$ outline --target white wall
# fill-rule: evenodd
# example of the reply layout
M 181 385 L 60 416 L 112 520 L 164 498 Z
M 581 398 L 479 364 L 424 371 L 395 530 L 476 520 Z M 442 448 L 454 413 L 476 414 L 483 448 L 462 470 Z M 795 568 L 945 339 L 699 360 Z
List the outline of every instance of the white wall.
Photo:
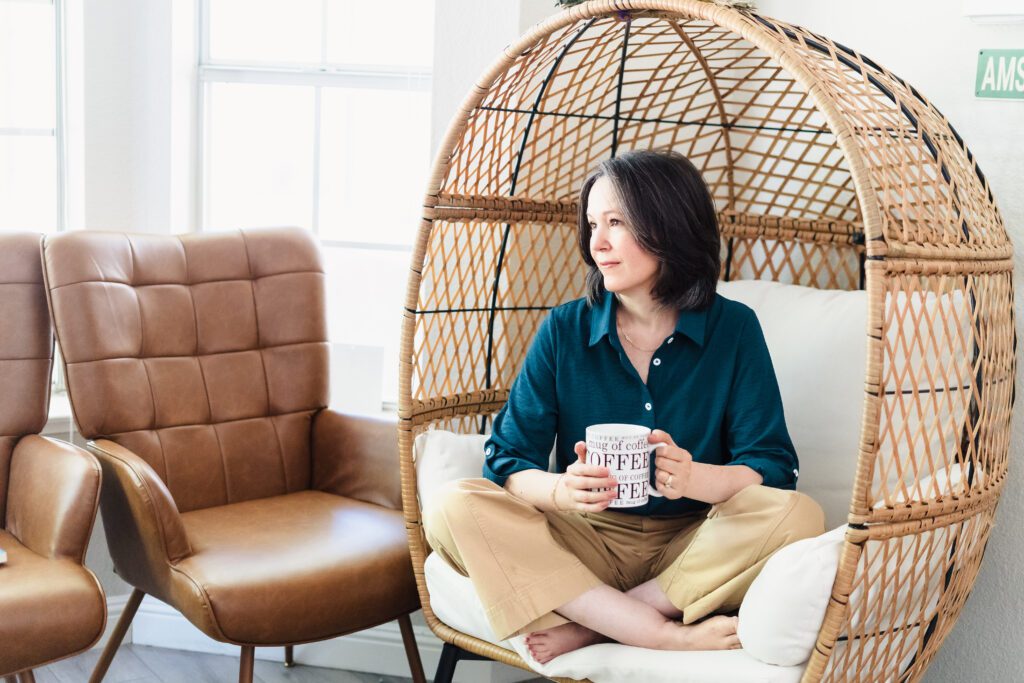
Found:
M 163 233 L 186 231 L 193 226 L 191 164 L 194 136 L 192 123 L 194 118 L 195 10 L 192 2 L 173 3 L 162 0 L 79 0 L 73 3 L 81 8 L 81 25 L 69 25 L 69 31 L 81 35 L 82 54 L 70 55 L 71 60 L 81 60 L 84 137 L 84 228 Z
M 519 2 L 514 0 L 435 0 L 435 34 L 432 113 L 432 151 L 435 152 L 459 106 L 479 77 L 500 55 L 503 48 L 519 37 Z

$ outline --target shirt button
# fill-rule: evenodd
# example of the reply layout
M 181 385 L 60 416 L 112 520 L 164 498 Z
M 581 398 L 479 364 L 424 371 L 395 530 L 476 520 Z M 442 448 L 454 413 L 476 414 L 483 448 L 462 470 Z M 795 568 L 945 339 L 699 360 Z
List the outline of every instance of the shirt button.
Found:
M 793 472 L 794 476 L 798 477 L 799 475 L 799 473 L 797 469 L 794 469 Z
M 661 364 L 661 360 L 657 358 L 654 358 L 652 362 L 654 366 L 658 366 Z
M 489 455 L 492 453 L 492 449 L 491 447 L 487 447 L 485 450 L 485 455 Z
M 669 337 L 666 341 L 666 343 L 670 344 L 673 342 L 674 338 L 675 337 Z
M 649 411 L 652 410 L 652 405 L 649 401 L 648 403 L 645 403 L 645 409 Z

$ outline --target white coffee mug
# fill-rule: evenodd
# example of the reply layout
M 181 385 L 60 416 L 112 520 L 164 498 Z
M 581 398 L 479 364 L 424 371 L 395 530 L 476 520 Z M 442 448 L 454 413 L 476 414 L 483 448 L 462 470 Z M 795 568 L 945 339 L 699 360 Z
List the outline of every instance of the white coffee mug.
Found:
M 663 443 L 652 444 L 647 441 L 652 429 L 639 425 L 612 423 L 590 425 L 586 430 L 587 463 L 607 467 L 618 483 L 618 498 L 611 500 L 610 508 L 624 508 L 645 505 L 651 496 L 659 497 L 663 495 L 654 489 L 654 459 L 652 455 L 658 447 L 667 446 Z

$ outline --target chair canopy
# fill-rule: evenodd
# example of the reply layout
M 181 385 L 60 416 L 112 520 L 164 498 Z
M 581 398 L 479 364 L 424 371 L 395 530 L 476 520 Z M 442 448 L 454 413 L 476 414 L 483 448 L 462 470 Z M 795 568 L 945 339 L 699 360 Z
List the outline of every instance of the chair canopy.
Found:
M 755 14 L 693 0 L 592 0 L 544 21 L 506 50 L 470 92 L 444 138 L 428 186 L 421 227 L 412 260 L 401 347 L 400 432 L 405 514 L 427 622 L 441 638 L 470 650 L 523 667 L 517 655 L 448 628 L 433 615 L 422 571 L 428 548 L 421 533 L 412 451 L 413 436 L 429 427 L 480 432 L 503 404 L 532 337 L 549 308 L 584 294 L 584 269 L 575 240 L 578 188 L 599 161 L 631 148 L 670 148 L 687 155 L 702 172 L 717 204 L 722 232 L 723 280 L 768 280 L 826 289 L 867 290 L 865 394 L 860 444 L 834 457 L 858 459 L 857 476 L 851 483 L 849 527 L 831 602 L 804 680 L 849 680 L 869 664 L 874 675 L 918 680 L 954 623 L 976 576 L 1006 472 L 1014 373 L 1011 245 L 984 175 L 955 129 L 914 87 L 859 52 L 799 27 Z M 941 575 L 921 557 L 941 555 Z M 898 590 L 921 583 L 929 590 Z M 879 627 L 899 622 L 916 628 Z

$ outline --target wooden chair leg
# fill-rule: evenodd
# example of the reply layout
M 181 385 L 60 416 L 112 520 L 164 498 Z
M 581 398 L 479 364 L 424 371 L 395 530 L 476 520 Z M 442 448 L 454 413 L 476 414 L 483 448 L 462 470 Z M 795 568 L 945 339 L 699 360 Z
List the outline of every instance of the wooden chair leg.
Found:
M 254 669 L 254 646 L 241 646 L 241 653 L 239 675 L 239 683 L 253 683 Z
M 18 679 L 19 683 L 35 683 L 36 681 L 34 674 L 32 670 L 27 670 L 18 674 Z
M 409 666 L 413 683 L 426 683 L 425 676 L 421 660 L 411 622 L 408 614 L 399 617 L 398 621 Z
M 89 679 L 89 683 L 100 683 L 103 679 L 140 605 L 145 593 L 138 589 L 134 589 L 127 602 L 124 611 L 118 621 Z
M 9 675 L 5 675 L 3 681 L 4 679 L 4 683 L 18 683 L 17 680 L 17 675 L 13 674 Z
M 294 667 L 294 654 L 292 645 L 285 646 L 284 659 L 284 665 L 286 668 L 290 668 Z
M 460 648 L 451 644 L 446 642 L 444 644 L 438 666 L 433 683 L 451 683 L 454 675 L 455 669 L 460 657 Z

